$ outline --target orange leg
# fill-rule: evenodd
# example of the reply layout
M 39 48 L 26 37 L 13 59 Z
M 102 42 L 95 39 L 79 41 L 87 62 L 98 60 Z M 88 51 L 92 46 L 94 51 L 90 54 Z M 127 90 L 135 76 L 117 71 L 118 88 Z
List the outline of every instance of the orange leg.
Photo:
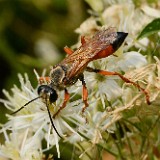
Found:
M 69 55 L 73 53 L 74 51 L 68 47 L 66 46 L 65 45 L 64 50 L 68 55 Z
M 39 83 L 42 84 L 46 82 L 49 83 L 51 82 L 51 78 L 49 77 L 40 77 L 39 79 Z
M 149 106 L 151 104 L 149 98 L 149 93 L 143 88 L 138 84 L 130 80 L 119 73 L 115 72 L 103 71 L 104 70 L 94 69 L 90 67 L 86 67 L 88 68 L 86 70 L 90 72 L 94 72 L 102 75 L 109 76 L 116 75 L 120 77 L 124 82 L 129 83 L 133 85 L 143 92 L 144 93 L 146 97 L 146 101 Z
M 81 43 L 82 45 L 86 43 L 85 36 L 81 36 Z
M 65 91 L 65 95 L 64 100 L 62 105 L 58 110 L 53 116 L 54 119 L 64 107 L 65 108 L 68 101 L 70 97 L 69 93 L 68 92 L 66 88 Z
M 74 51 L 70 48 L 66 46 L 65 45 L 64 50 L 68 55 L 71 55 Z M 81 43 L 82 45 L 86 43 L 85 36 L 81 36 Z
M 89 105 L 87 101 L 88 96 L 88 92 L 84 78 L 84 77 L 83 75 L 80 79 L 82 83 L 83 87 L 83 93 L 81 94 L 83 94 L 82 98 L 83 96 L 84 107 L 82 109 L 82 114 L 84 112 Z

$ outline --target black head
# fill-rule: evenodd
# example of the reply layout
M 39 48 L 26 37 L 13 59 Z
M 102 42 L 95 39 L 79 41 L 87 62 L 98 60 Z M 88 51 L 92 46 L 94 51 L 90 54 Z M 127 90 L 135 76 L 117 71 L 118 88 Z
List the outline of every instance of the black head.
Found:
M 57 90 L 55 90 L 49 86 L 47 85 L 42 85 L 38 87 L 37 91 L 40 97 L 41 95 L 42 98 L 49 99 L 50 103 L 52 103 L 56 101 L 58 97 L 58 95 L 56 91 Z
M 12 113 L 13 114 L 17 113 L 18 112 L 24 108 L 26 107 L 24 106 L 26 106 L 32 102 L 40 98 L 47 100 L 49 100 L 50 103 L 52 103 L 56 101 L 58 97 L 58 96 L 55 90 L 49 86 L 47 85 L 42 85 L 38 87 L 37 91 L 39 95 L 39 96 L 31 100 L 25 104 L 17 110 Z M 62 138 L 60 134 L 58 132 L 53 122 L 51 114 L 49 110 L 49 107 L 47 103 L 46 104 L 46 105 L 49 116 L 51 123 L 55 131 L 60 138 Z

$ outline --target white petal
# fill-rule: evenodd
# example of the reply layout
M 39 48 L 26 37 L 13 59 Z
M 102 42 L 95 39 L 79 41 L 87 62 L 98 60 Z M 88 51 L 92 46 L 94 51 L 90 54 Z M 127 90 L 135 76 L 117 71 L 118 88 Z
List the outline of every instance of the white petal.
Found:
M 141 7 L 142 9 L 145 13 L 146 14 L 149 16 L 156 18 L 159 18 L 160 16 L 160 10 L 153 8 L 150 7 L 146 5 L 144 5 Z
M 107 98 L 107 100 L 111 101 L 109 100 L 116 99 L 118 97 L 122 94 L 122 89 L 114 80 L 108 79 L 107 78 L 106 83 L 100 83 L 98 87 L 99 87 L 99 93 L 101 94 L 105 94 Z
M 139 53 L 134 51 L 132 51 L 130 52 L 124 53 L 123 57 L 122 59 L 118 61 L 118 65 L 121 69 L 121 70 L 125 72 L 130 69 L 140 68 L 141 67 L 147 64 L 147 61 L 145 57 Z

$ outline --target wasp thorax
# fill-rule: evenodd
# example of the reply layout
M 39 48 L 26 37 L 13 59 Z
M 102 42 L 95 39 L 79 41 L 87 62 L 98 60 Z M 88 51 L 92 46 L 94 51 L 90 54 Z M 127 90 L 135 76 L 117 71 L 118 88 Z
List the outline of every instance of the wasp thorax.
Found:
M 65 72 L 62 67 L 63 66 L 55 66 L 57 67 L 53 68 L 50 74 L 50 76 L 52 79 L 52 84 L 53 82 L 55 86 L 56 86 L 62 83 L 63 80 L 65 76 Z
M 54 89 L 47 85 L 43 85 L 39 86 L 37 91 L 40 97 L 41 95 L 42 99 L 49 100 L 50 103 L 52 103 L 56 101 L 58 97 L 57 93 Z
M 59 65 L 58 65 L 52 69 L 52 71 L 50 73 L 51 81 L 50 86 L 51 86 L 59 90 L 62 90 L 66 88 L 66 86 L 64 82 L 64 81 L 67 77 L 66 76 L 67 69 L 68 69 L 66 65 L 61 64 Z

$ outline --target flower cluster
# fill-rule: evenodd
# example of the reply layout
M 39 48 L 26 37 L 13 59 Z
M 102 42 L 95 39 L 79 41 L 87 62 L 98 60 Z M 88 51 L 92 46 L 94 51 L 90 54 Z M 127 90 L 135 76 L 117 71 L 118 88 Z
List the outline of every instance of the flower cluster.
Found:
M 64 143 L 68 142 L 75 145 L 79 152 L 78 154 L 80 158 L 85 159 L 86 153 L 91 153 L 93 147 L 98 146 L 109 152 L 109 151 L 108 147 L 113 147 L 109 139 L 109 134 L 114 135 L 117 131 L 117 123 L 123 118 L 127 117 L 129 122 L 132 118 L 132 123 L 138 122 L 138 118 L 135 116 L 125 115 L 128 112 L 135 109 L 149 111 L 152 116 L 155 112 L 157 117 L 159 111 L 157 107 L 160 103 L 158 99 L 160 98 L 160 61 L 157 57 L 153 57 L 154 63 L 149 63 L 147 57 L 141 54 L 141 51 L 146 51 L 147 47 L 150 42 L 149 38 L 138 40 L 136 38 L 144 26 L 156 17 L 160 15 L 159 11 L 144 4 L 142 4 L 136 8 L 135 4 L 131 1 L 112 1 L 112 3 L 109 1 L 86 0 L 88 4 L 92 7 L 91 17 L 84 22 L 82 24 L 76 31 L 79 35 L 91 35 L 101 27 L 96 24 L 99 22 L 106 28 L 112 26 L 116 26 L 118 31 L 128 32 L 129 34 L 125 44 L 114 54 L 117 56 L 111 56 L 107 58 L 95 61 L 89 64 L 89 66 L 109 71 L 115 71 L 121 73 L 130 80 L 137 83 L 145 89 L 149 94 L 149 98 L 151 102 L 150 106 L 147 105 L 144 93 L 140 91 L 133 85 L 125 83 L 117 76 L 102 76 L 95 73 L 84 72 L 85 79 L 89 94 L 88 99 L 89 106 L 83 116 L 81 111 L 84 104 L 81 97 L 82 87 L 80 81 L 67 89 L 71 96 L 67 106 L 52 120 L 58 132 L 64 139 L 60 138 L 52 127 L 48 114 L 46 105 L 40 98 L 30 103 L 15 115 L 7 115 L 8 119 L 7 123 L 1 126 L 0 133 L 4 135 L 5 143 L 0 145 L 0 156 L 14 160 L 45 159 L 44 152 L 50 149 L 54 146 L 56 147 L 58 157 L 60 158 L 60 142 Z M 21 107 L 25 104 L 38 96 L 37 92 L 37 88 L 33 88 L 26 73 L 24 76 L 19 75 L 19 80 L 21 85 L 20 90 L 16 85 L 12 89 L 12 94 L 10 94 L 5 90 L 3 91 L 8 100 L 0 99 L 7 109 L 13 112 Z M 49 104 L 49 109 L 52 116 L 63 102 L 64 93 L 60 90 L 58 100 L 53 104 Z M 113 149 L 110 153 L 117 157 L 117 150 Z M 78 42 L 74 47 L 78 47 L 80 42 Z M 46 146 L 41 142 L 45 140 Z M 37 78 L 40 76 L 35 71 Z M 152 111 L 148 109 L 152 107 Z M 108 139 L 108 144 L 105 143 Z M 130 131 L 132 127 L 128 129 Z

